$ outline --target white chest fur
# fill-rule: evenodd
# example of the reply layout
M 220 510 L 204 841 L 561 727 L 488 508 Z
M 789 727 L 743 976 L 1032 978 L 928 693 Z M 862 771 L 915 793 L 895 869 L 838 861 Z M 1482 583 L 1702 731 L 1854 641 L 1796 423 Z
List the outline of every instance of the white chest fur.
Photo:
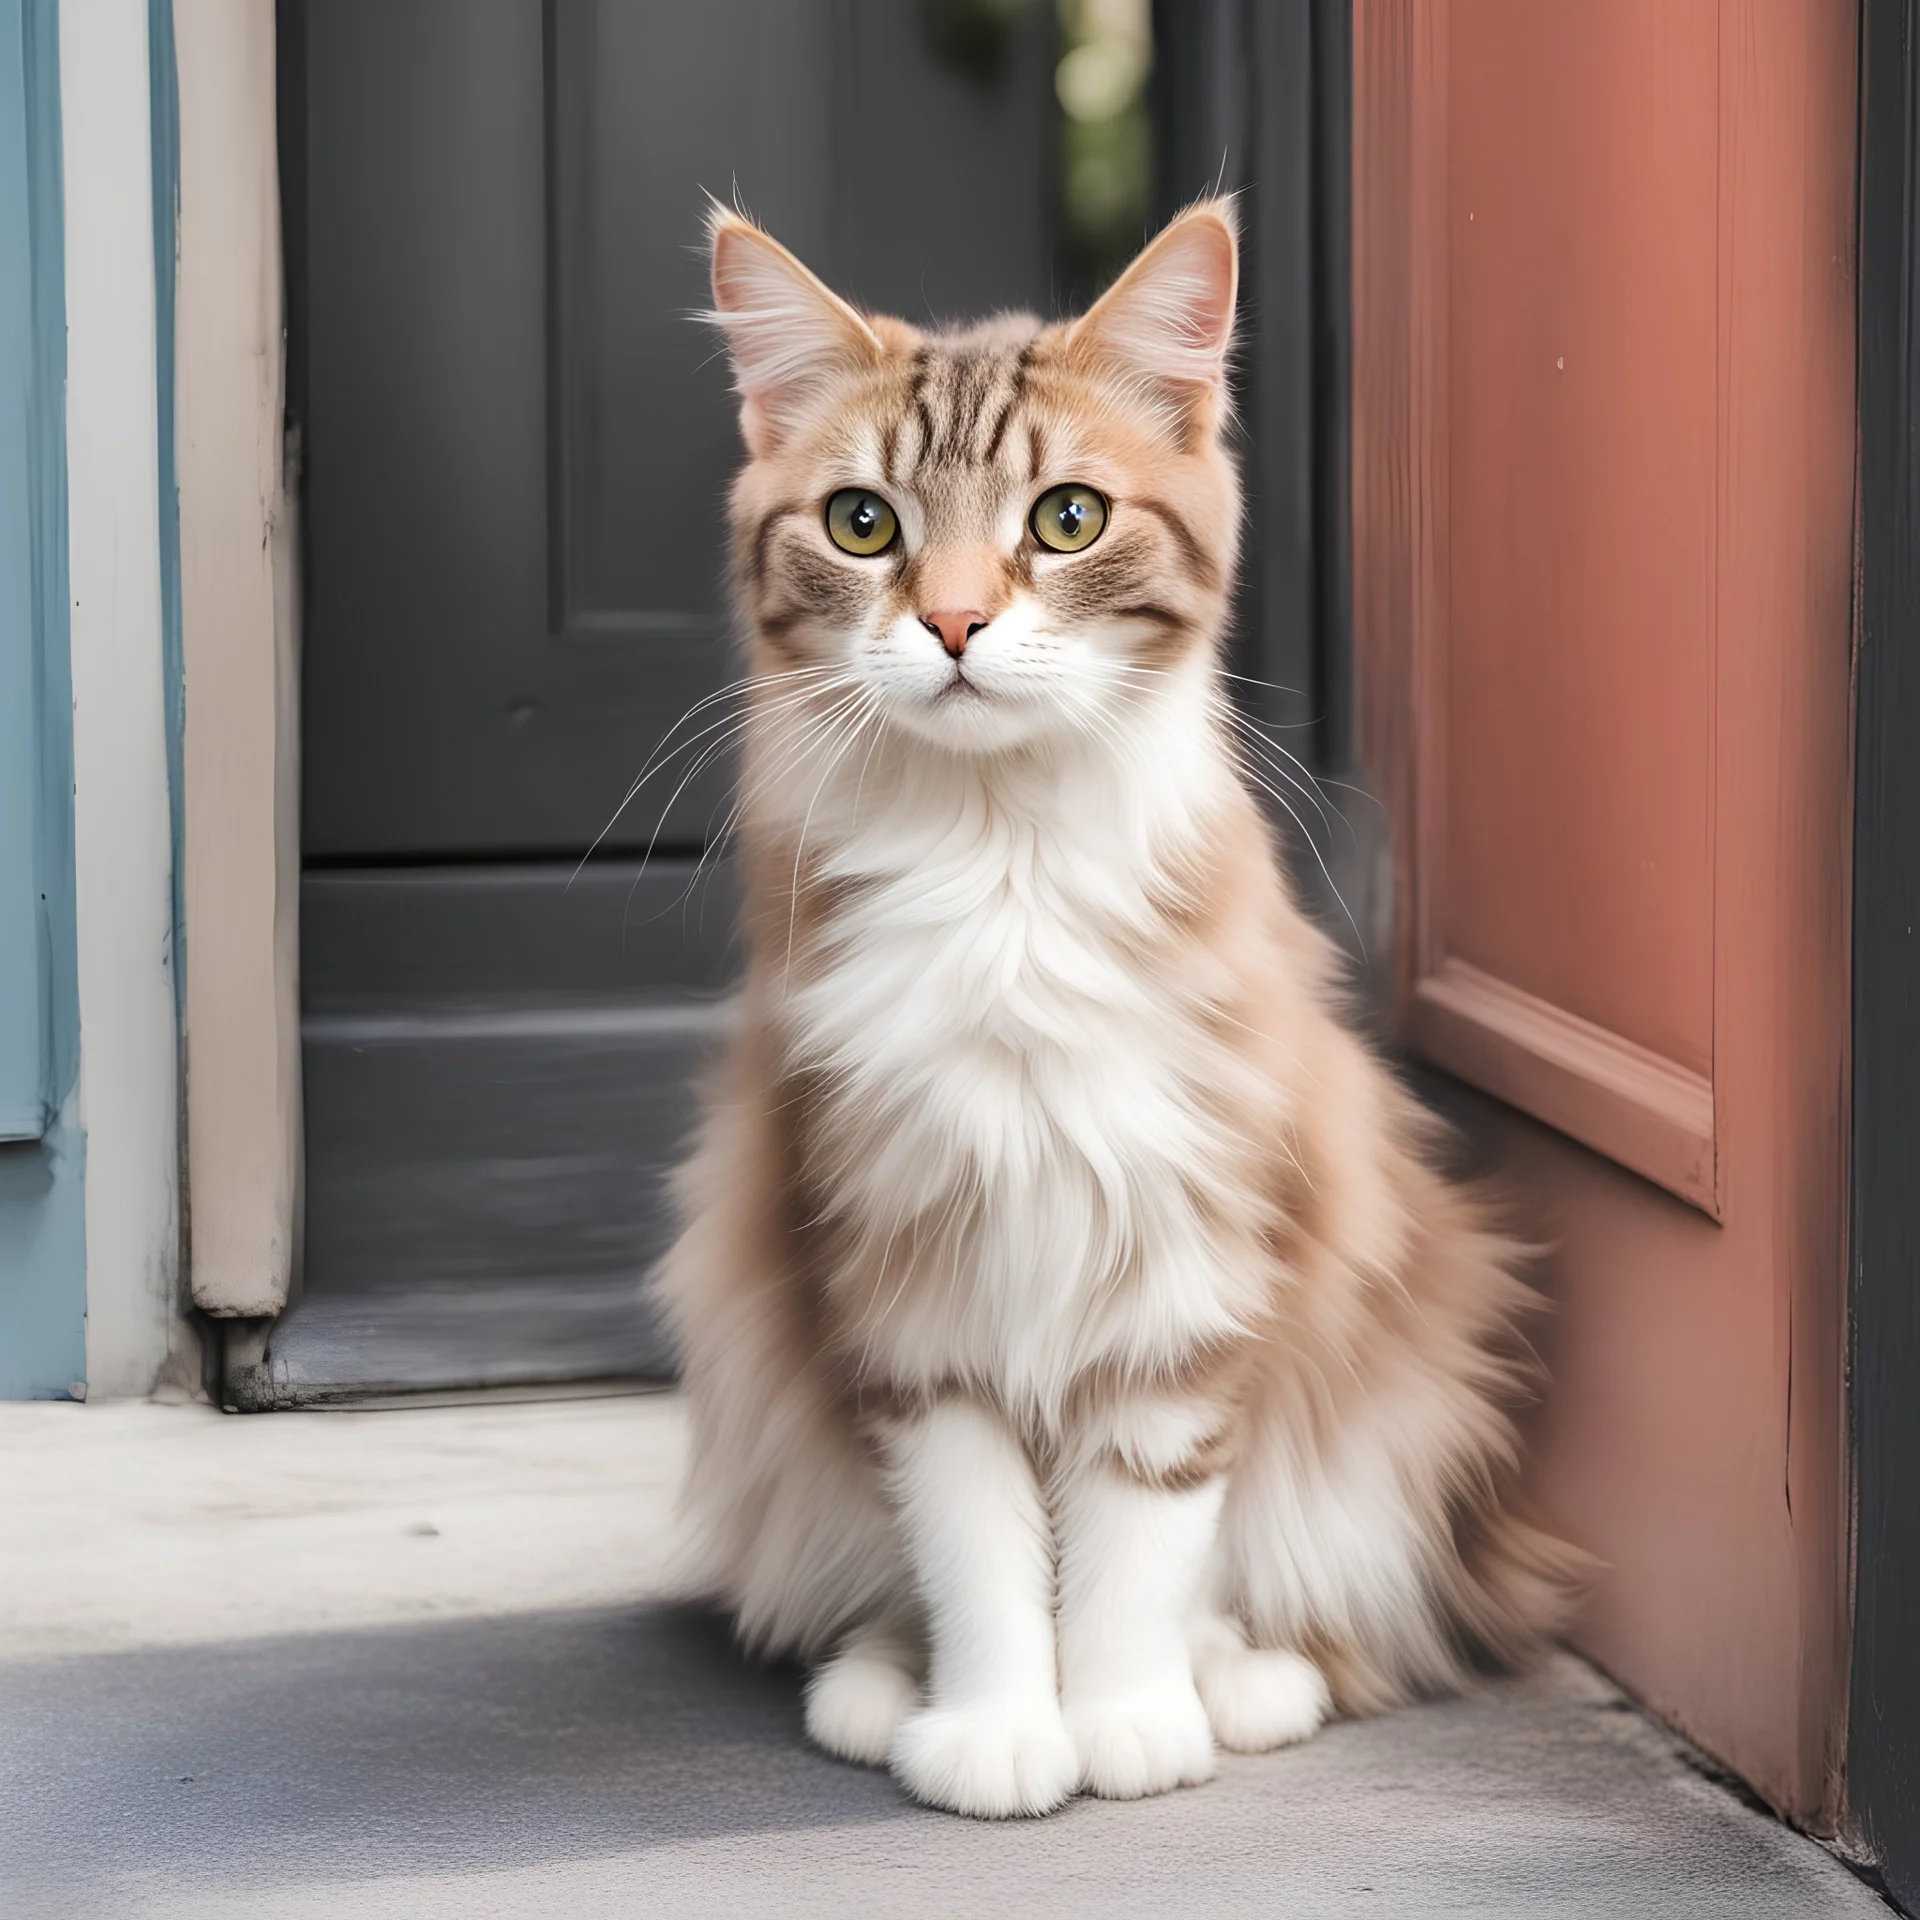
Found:
M 1190 983 L 1166 968 L 1155 878 L 1222 770 L 1191 738 L 1161 757 L 1154 789 L 1143 793 L 1108 756 L 1086 752 L 988 777 L 969 765 L 900 761 L 852 793 L 823 796 L 808 830 L 829 876 L 848 885 L 823 958 L 784 991 L 781 1020 L 794 1057 L 825 1084 L 835 1214 L 856 1224 L 864 1345 L 896 1378 L 976 1378 L 1046 1418 L 1086 1367 L 1116 1361 L 1150 1367 L 1236 1325 L 1248 1288 L 1246 1251 L 1223 1243 L 1217 1214 L 1197 1202 L 1222 1160 L 1221 1119 L 1204 1099 L 1211 1049 Z

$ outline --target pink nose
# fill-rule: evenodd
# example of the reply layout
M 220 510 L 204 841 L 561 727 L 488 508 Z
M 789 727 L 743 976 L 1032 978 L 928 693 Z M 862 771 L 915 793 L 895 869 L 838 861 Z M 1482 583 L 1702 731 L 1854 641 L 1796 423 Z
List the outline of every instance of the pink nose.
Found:
M 977 610 L 926 612 L 920 616 L 921 624 L 939 637 L 946 652 L 956 660 L 962 656 L 970 639 L 988 624 L 988 616 Z

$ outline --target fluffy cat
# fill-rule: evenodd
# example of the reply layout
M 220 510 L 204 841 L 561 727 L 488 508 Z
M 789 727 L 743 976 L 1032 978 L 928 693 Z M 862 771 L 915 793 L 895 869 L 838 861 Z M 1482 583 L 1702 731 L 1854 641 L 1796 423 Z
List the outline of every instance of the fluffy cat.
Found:
M 892 1771 L 927 1803 L 982 1817 L 1043 1813 L 1077 1791 L 1133 1798 L 1207 1778 L 1218 1746 L 1260 1751 L 1529 1653 L 1562 1619 L 1572 1557 L 1512 1513 L 1526 1292 L 1477 1203 L 1438 1174 L 1421 1110 L 1340 1022 L 1335 957 L 1294 901 L 1226 720 L 1220 656 L 1241 519 L 1238 476 L 1222 436 L 1238 256 L 1231 208 L 1212 202 L 1174 220 L 1084 318 L 1047 327 L 1024 315 L 934 334 L 853 309 L 749 220 L 716 208 L 711 234 L 714 305 L 733 355 L 747 459 L 731 495 L 736 605 L 750 653 L 740 819 L 750 957 L 739 1029 L 678 1188 L 682 1230 L 658 1280 L 683 1361 L 694 1443 L 684 1506 L 699 1587 L 730 1609 L 747 1644 L 812 1661 L 806 1725 L 824 1748 Z

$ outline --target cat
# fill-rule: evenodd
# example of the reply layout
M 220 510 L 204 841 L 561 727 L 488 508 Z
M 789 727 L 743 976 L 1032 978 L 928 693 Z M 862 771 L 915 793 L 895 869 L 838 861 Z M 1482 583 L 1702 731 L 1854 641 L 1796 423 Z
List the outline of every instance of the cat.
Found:
M 709 222 L 714 315 L 731 351 L 746 458 L 731 494 L 733 589 L 748 656 L 738 817 L 749 955 L 738 1028 L 677 1187 L 680 1233 L 656 1280 L 682 1363 L 693 1438 L 683 1506 L 696 1588 L 728 1609 L 748 1646 L 810 1661 L 805 1725 L 821 1748 L 892 1772 L 922 1802 L 974 1816 L 1040 1815 L 1077 1792 L 1135 1798 L 1208 1778 L 1218 1748 L 1257 1752 L 1531 1654 L 1560 1629 L 1575 1585 L 1576 1556 L 1517 1515 L 1515 1404 L 1529 1391 L 1531 1356 L 1516 1328 L 1533 1300 L 1482 1202 L 1437 1172 L 1434 1124 L 1343 1022 L 1336 952 L 1296 903 L 1230 724 L 1221 658 L 1241 516 L 1226 385 L 1239 260 L 1232 204 L 1215 200 L 1175 218 L 1083 318 L 1049 326 L 1019 314 L 939 333 L 855 310 L 745 216 L 716 206 Z

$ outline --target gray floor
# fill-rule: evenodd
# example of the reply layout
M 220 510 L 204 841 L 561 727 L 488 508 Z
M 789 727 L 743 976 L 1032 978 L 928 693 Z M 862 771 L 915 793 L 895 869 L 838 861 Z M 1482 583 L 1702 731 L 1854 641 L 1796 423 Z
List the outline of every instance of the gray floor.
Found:
M 24 1915 L 264 1914 L 461 1916 L 570 1914 L 990 1915 L 1609 1916 L 1807 1920 L 1888 1910 L 1829 1856 L 1704 1777 L 1675 1743 L 1571 1660 L 1526 1687 L 1331 1729 L 1301 1750 L 1229 1762 L 1211 1785 L 1133 1806 L 1080 1802 L 1042 1823 L 978 1825 L 910 1807 L 886 1777 L 834 1764 L 801 1743 L 796 1676 L 745 1665 L 706 1616 L 658 1608 L 548 1613 L 0 1664 L 0 1913 Z

